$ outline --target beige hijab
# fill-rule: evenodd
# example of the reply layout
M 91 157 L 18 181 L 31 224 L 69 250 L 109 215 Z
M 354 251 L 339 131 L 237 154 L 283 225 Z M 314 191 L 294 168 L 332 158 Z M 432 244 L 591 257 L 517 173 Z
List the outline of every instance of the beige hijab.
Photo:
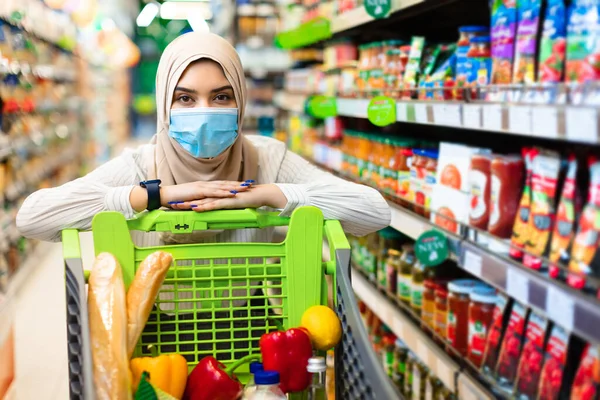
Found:
M 231 180 L 241 180 L 256 179 L 258 164 L 257 149 L 241 134 L 247 93 L 244 71 L 238 55 L 233 46 L 220 36 L 210 33 L 190 32 L 179 37 L 169 44 L 163 53 L 159 63 L 156 81 L 157 121 L 157 133 L 151 141 L 156 144 L 155 160 L 150 169 L 150 177 L 160 179 L 164 185 L 180 184 L 196 181 Z M 201 159 L 193 157 L 168 135 L 173 92 L 181 76 L 190 63 L 203 58 L 208 58 L 220 64 L 227 79 L 232 86 L 238 108 L 238 136 L 233 145 L 219 156 L 211 159 Z

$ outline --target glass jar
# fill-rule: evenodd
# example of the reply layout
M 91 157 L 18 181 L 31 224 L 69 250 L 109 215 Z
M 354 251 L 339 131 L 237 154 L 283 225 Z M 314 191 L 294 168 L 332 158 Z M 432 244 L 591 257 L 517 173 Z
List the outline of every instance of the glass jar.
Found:
M 370 65 L 371 67 L 369 72 L 368 91 L 373 95 L 380 94 L 384 87 L 383 70 L 383 60 L 384 46 L 383 42 L 373 42 L 371 45 L 371 50 Z
M 494 310 L 498 297 L 494 289 L 489 287 L 478 287 L 474 288 L 470 295 L 469 320 L 468 359 L 480 369 L 483 358 L 488 330 L 492 320 Z
M 439 287 L 438 283 L 434 280 L 430 279 L 426 279 L 423 284 L 424 287 L 422 303 L 422 308 L 421 317 L 424 324 L 432 329 L 434 329 L 435 302 L 435 290 Z
M 426 389 L 428 376 L 428 370 L 426 366 L 419 360 L 415 360 L 413 367 L 412 395 L 412 399 L 417 400 L 425 400 Z
M 468 318 L 470 298 L 469 297 L 471 292 L 476 285 L 476 281 L 465 279 L 451 281 L 448 285 L 448 311 L 447 334 L 447 339 L 450 344 L 457 352 L 463 356 L 467 356 L 468 344 Z
M 388 227 L 378 232 L 379 240 L 379 248 L 377 256 L 380 267 L 378 268 L 387 272 L 386 263 L 388 259 L 388 251 L 391 249 L 400 250 L 404 240 L 404 235 L 392 228 Z M 389 277 L 386 274 L 386 278 L 380 281 L 378 276 L 378 282 L 384 286 L 390 286 L 385 283 L 390 281 Z M 389 292 L 396 293 L 396 286 Z M 397 281 L 396 277 L 392 277 L 395 284 Z
M 413 157 L 410 174 L 411 183 L 410 186 L 412 207 L 414 212 L 420 215 L 424 216 L 424 211 L 423 207 L 425 202 L 423 191 L 423 187 L 426 174 L 426 167 L 428 160 L 426 154 L 426 150 L 418 149 L 413 149 Z
M 410 305 L 411 297 L 412 273 L 412 268 L 416 260 L 413 244 L 406 244 L 402 246 L 402 254 L 400 260 L 400 268 L 398 272 L 397 281 L 398 286 L 397 295 L 400 300 L 407 305 Z
M 423 296 L 425 275 L 426 273 L 426 268 L 420 261 L 416 260 L 416 261 L 413 265 L 412 271 L 411 290 L 411 298 L 410 305 L 414 312 L 421 316 Z
M 411 351 L 409 349 L 406 364 L 406 370 L 405 379 L 404 394 L 407 399 L 413 399 L 413 371 L 415 364 L 417 361 L 416 355 Z
M 436 376 L 432 374 L 430 374 L 427 381 L 427 385 L 425 399 L 428 400 L 435 400 L 439 394 L 440 390 L 443 386 L 443 384 L 440 379 Z
M 382 147 L 378 164 L 379 166 L 379 170 L 378 174 L 379 180 L 378 188 L 383 191 L 389 193 L 391 174 L 388 172 L 391 158 L 393 158 L 394 152 L 394 148 L 392 145 L 392 141 L 389 137 L 384 137 L 382 141 Z
M 406 208 L 410 208 L 411 195 L 410 197 L 411 168 L 413 159 L 413 151 L 412 149 L 415 144 L 415 142 L 411 140 L 395 140 L 395 153 L 391 167 L 393 171 L 396 171 L 396 177 L 395 192 L 400 198 L 400 204 Z
M 435 291 L 435 303 L 434 324 L 434 328 L 435 332 L 445 340 L 447 340 L 447 329 L 448 307 L 448 292 L 445 286 L 439 286 Z
M 394 371 L 394 367 L 395 347 L 396 337 L 390 332 L 386 332 L 382 339 L 382 359 L 384 367 L 388 377 L 392 378 Z
M 400 263 L 401 252 L 395 249 L 390 249 L 388 252 L 388 256 L 386 264 L 386 281 L 384 286 L 389 293 L 395 296 L 397 295 L 397 277 L 401 262 Z
M 384 75 L 386 95 L 390 97 L 394 95 L 397 88 L 398 83 L 397 81 L 399 77 L 400 73 L 400 49 L 396 48 L 392 48 L 386 52 L 386 65 L 384 69 Z
M 395 386 L 400 390 L 401 394 L 404 394 L 405 384 L 406 364 L 409 350 L 405 343 L 401 339 L 397 339 L 395 345 L 395 365 L 393 379 Z

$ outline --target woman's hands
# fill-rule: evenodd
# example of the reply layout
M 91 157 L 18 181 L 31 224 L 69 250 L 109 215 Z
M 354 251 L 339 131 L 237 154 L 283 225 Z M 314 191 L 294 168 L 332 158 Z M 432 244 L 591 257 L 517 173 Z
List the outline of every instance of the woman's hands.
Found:
M 231 196 L 221 197 L 207 197 L 191 201 L 181 202 L 170 205 L 173 209 L 182 210 L 192 210 L 200 212 L 224 209 L 233 209 L 256 208 L 267 206 L 273 208 L 284 208 L 287 204 L 287 199 L 277 185 L 270 184 L 265 185 L 249 186 L 235 194 Z
M 164 186 L 160 190 L 162 207 L 171 207 L 175 209 L 183 209 L 185 208 L 175 207 L 188 202 L 206 199 L 220 199 L 231 198 L 248 190 L 252 186 L 252 181 L 245 182 L 229 181 L 218 181 L 206 182 L 199 181 L 178 185 Z M 140 212 L 146 209 L 148 205 L 147 189 L 140 187 L 134 187 L 130 194 L 130 201 L 132 206 L 135 211 Z

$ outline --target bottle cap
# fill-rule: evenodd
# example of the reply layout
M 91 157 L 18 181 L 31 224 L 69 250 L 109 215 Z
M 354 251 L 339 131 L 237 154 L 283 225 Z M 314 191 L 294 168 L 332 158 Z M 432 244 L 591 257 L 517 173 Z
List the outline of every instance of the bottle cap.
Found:
M 278 372 L 274 371 L 267 371 L 261 370 L 263 371 L 257 371 L 255 374 L 255 384 L 258 385 L 266 385 L 279 384 L 280 380 L 280 377 Z
M 326 370 L 326 363 L 324 358 L 322 357 L 313 357 L 308 360 L 307 371 L 312 373 L 325 372 Z
M 255 373 L 263 370 L 263 364 L 259 362 L 253 362 L 249 364 L 250 373 L 255 374 Z

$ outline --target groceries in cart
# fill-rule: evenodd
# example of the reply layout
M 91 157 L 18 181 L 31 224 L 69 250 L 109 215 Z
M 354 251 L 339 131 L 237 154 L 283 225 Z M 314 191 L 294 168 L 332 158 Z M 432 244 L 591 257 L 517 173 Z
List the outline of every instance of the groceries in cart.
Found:
M 188 400 L 287 399 L 286 394 L 306 391 L 311 399 L 325 398 L 325 360 L 321 357 L 315 357 L 317 351 L 325 351 L 335 347 L 341 338 L 341 324 L 335 312 L 326 306 L 315 306 L 307 308 L 302 317 L 300 326 L 285 330 L 278 319 L 272 318 L 278 329 L 263 334 L 259 341 L 259 353 L 252 353 L 226 366 L 213 356 L 205 356 L 192 368 L 190 375 L 188 361 L 182 354 L 158 354 L 156 347 L 150 346 L 152 356 L 132 358 L 173 260 L 171 253 L 157 251 L 144 258 L 126 292 L 121 265 L 111 253 L 101 253 L 96 257 L 89 279 L 88 303 L 93 365 L 94 385 L 97 399 L 184 399 Z M 251 378 L 245 387 L 235 375 L 235 369 L 250 363 Z

